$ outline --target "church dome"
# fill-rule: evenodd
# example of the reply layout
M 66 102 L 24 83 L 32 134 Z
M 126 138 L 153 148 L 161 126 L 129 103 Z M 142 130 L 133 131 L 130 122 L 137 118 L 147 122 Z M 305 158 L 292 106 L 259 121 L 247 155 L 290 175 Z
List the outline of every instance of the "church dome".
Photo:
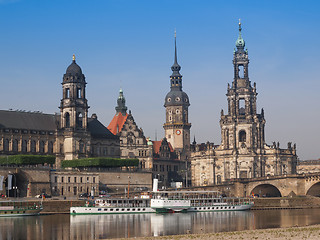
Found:
M 71 64 L 69 65 L 63 78 L 63 82 L 85 82 L 85 76 L 84 76 L 80 67 L 76 62 L 75 60 L 75 56 L 73 54 L 73 60 Z
M 164 106 L 172 106 L 185 105 L 189 106 L 190 105 L 188 95 L 184 92 L 180 90 L 175 90 L 173 89 L 167 94 L 165 98 L 165 102 Z
M 80 67 L 76 62 L 75 60 L 75 56 L 73 54 L 73 60 L 72 62 L 68 67 L 66 71 L 66 74 L 75 75 L 80 75 L 78 76 L 82 75 L 82 71 Z

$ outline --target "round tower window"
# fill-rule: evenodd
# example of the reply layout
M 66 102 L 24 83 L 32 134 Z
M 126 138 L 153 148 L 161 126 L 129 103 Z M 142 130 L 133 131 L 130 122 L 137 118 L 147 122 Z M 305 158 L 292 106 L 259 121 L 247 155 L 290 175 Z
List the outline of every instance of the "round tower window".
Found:
M 180 98 L 178 97 L 176 97 L 175 101 L 179 102 L 180 100 Z
M 171 98 L 168 98 L 167 101 L 170 102 L 171 102 Z

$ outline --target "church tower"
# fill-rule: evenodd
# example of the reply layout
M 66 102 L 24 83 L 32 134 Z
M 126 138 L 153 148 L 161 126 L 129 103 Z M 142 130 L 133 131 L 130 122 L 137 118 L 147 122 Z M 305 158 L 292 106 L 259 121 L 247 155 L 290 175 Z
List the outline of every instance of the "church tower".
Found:
M 257 92 L 255 82 L 252 87 L 249 79 L 248 68 L 249 63 L 248 52 L 245 48 L 245 42 L 242 37 L 241 32 L 242 30 L 240 20 L 239 22 L 239 36 L 236 42 L 236 49 L 234 52 L 233 60 L 234 70 L 234 79 L 231 87 L 228 83 L 227 95 L 228 107 L 228 114 L 224 114 L 223 109 L 221 112 L 221 119 L 220 121 L 222 142 L 220 148 L 229 152 L 233 157 L 232 166 L 233 172 L 232 177 L 239 178 L 241 173 L 240 169 L 238 169 L 241 164 L 239 156 L 245 157 L 246 155 L 255 156 L 252 160 L 253 171 L 254 175 L 261 175 L 264 166 L 263 161 L 260 156 L 264 153 L 265 138 L 264 134 L 265 122 L 263 108 L 260 114 L 257 114 L 256 103 Z
M 60 121 L 60 132 L 62 132 L 64 137 L 62 142 L 60 140 L 60 148 L 61 154 L 65 160 L 70 160 L 85 157 L 87 152 L 89 152 L 79 148 L 80 145 L 83 149 L 82 143 L 84 142 L 89 143 L 90 134 L 88 131 L 88 108 L 89 108 L 86 97 L 86 90 L 85 92 L 86 84 L 85 77 L 81 69 L 77 63 L 73 54 L 73 60 L 67 69 L 63 77 L 62 88 L 62 97 L 60 105 L 61 120 Z
M 191 125 L 188 121 L 188 108 L 190 105 L 188 95 L 182 91 L 182 76 L 179 72 L 181 68 L 177 61 L 176 33 L 175 34 L 175 46 L 174 63 L 171 68 L 173 73 L 170 77 L 170 92 L 166 95 L 164 107 L 166 108 L 166 122 L 164 125 L 165 132 L 165 136 L 168 142 L 172 145 L 173 149 L 183 155 L 187 155 L 190 147 L 190 131 Z

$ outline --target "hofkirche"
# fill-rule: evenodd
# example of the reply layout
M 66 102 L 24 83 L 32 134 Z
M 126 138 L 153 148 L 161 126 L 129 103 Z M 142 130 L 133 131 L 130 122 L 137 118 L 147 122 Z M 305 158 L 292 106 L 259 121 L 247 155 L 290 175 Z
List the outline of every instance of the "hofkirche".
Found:
M 56 158 L 56 168 L 60 168 L 60 161 L 103 156 L 107 157 L 138 158 L 140 162 L 139 168 L 149 169 L 160 179 L 163 185 L 168 186 L 171 181 L 186 181 L 195 186 L 217 184 L 232 179 L 271 176 L 278 176 L 296 173 L 297 164 L 296 145 L 288 143 L 288 149 L 280 149 L 279 144 L 275 143 L 268 145 L 265 141 L 265 126 L 264 109 L 258 112 L 256 108 L 257 93 L 255 84 L 250 83 L 248 70 L 249 60 L 244 40 L 241 33 L 242 29 L 239 22 L 239 36 L 236 42 L 236 49 L 233 54 L 234 76 L 232 84 L 228 85 L 227 94 L 228 108 L 226 112 L 221 111 L 220 125 L 221 129 L 221 145 L 215 145 L 209 142 L 204 144 L 190 143 L 190 131 L 191 125 L 189 121 L 188 110 L 190 103 L 188 95 L 182 89 L 182 77 L 180 73 L 181 67 L 178 63 L 176 37 L 175 44 L 174 63 L 171 68 L 172 72 L 170 79 L 170 90 L 165 97 L 165 121 L 164 126 L 165 138 L 160 141 L 153 141 L 145 136 L 143 130 L 137 126 L 130 110 L 128 114 L 124 96 L 121 88 L 117 102 L 116 113 L 108 127 L 99 121 L 96 114 L 88 115 L 89 106 L 86 97 L 86 80 L 81 68 L 76 62 L 75 57 L 63 76 L 62 85 L 62 98 L 60 102 L 60 115 L 0 110 L 0 155 L 25 154 L 54 154 Z

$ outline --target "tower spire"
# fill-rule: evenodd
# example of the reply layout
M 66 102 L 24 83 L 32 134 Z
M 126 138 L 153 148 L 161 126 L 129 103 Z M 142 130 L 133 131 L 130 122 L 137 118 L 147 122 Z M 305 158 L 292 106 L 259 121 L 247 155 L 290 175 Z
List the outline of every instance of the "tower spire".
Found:
M 117 106 L 115 107 L 117 114 L 120 113 L 124 116 L 127 114 L 127 108 L 125 104 L 126 102 L 125 97 L 124 97 L 122 88 L 120 88 L 119 93 L 119 95 L 117 101 Z
M 174 35 L 175 50 L 174 59 L 174 63 L 171 68 L 171 69 L 173 72 L 171 76 L 174 77 L 181 77 L 181 75 L 179 71 L 180 71 L 181 67 L 178 63 L 177 58 L 177 52 L 176 37 L 176 29 Z

